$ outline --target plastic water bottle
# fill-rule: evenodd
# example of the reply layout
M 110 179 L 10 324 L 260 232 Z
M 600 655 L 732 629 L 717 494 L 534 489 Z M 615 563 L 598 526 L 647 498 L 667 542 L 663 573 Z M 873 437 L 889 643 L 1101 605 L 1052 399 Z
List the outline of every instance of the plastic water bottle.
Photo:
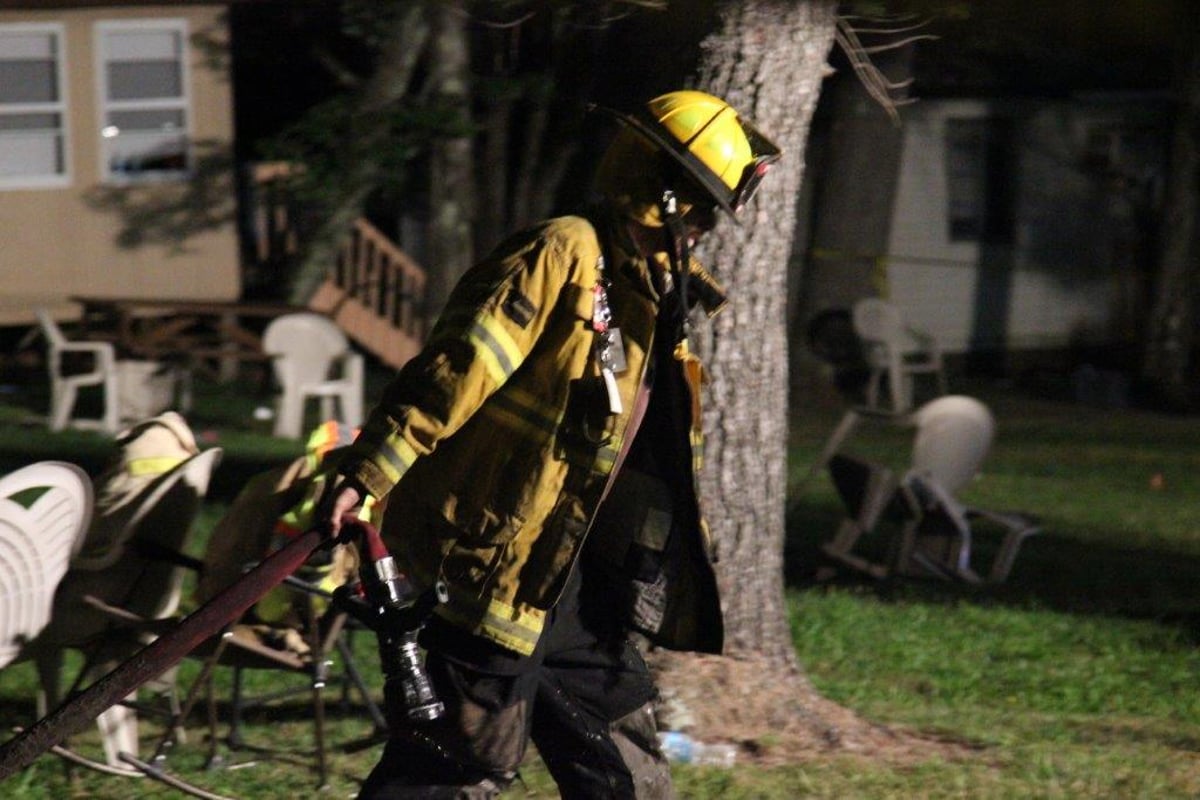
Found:
M 735 765 L 737 748 L 735 744 L 723 743 L 706 743 L 695 740 L 687 734 L 679 731 L 666 731 L 658 734 L 660 747 L 668 760 L 676 763 L 731 768 Z

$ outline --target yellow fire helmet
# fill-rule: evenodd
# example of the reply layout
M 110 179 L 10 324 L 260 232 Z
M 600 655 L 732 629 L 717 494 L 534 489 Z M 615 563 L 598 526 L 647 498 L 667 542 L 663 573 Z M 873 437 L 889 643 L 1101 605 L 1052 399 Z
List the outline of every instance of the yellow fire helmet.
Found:
M 686 200 L 686 187 L 645 186 L 648 175 L 637 167 L 650 152 L 666 154 L 703 193 L 733 217 L 748 203 L 767 171 L 781 156 L 782 151 L 724 101 L 703 91 L 683 90 L 668 93 L 650 100 L 645 107 L 631 114 L 595 107 L 619 119 L 623 126 L 601 165 L 599 180 L 601 190 L 608 196 L 631 201 L 633 216 L 640 218 L 651 209 L 638 209 L 639 200 L 657 202 L 663 188 L 684 188 L 681 200 Z M 660 224 L 657 219 L 642 219 L 645 223 Z

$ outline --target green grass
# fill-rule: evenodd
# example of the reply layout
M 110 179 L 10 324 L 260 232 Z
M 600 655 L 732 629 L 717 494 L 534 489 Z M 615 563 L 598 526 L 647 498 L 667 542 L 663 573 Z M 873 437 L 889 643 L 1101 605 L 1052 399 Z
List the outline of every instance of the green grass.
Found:
M 1045 531 L 1027 542 L 1006 585 L 975 589 L 936 582 L 863 580 L 850 575 L 817 583 L 818 546 L 835 528 L 842 510 L 825 476 L 801 480 L 840 413 L 834 408 L 805 409 L 794 420 L 791 472 L 794 486 L 788 519 L 787 574 L 792 631 L 801 662 L 821 693 L 882 725 L 961 743 L 961 758 L 895 761 L 834 755 L 766 769 L 742 764 L 730 771 L 676 767 L 678 793 L 684 798 L 1192 798 L 1200 796 L 1200 696 L 1194 687 L 1200 666 L 1200 590 L 1200 427 L 1190 417 L 1092 409 L 980 385 L 972 388 L 997 414 L 997 442 L 966 498 L 982 506 L 1025 510 L 1040 515 Z M 202 714 L 188 724 L 192 739 L 169 757 L 170 767 L 213 791 L 244 798 L 306 797 L 316 794 L 309 756 L 311 728 L 298 702 L 251 719 L 246 735 L 276 751 L 245 768 L 205 772 Z M 249 412 L 265 398 L 256 385 L 242 385 L 236 392 L 205 386 L 192 419 L 198 431 L 227 451 L 200 527 L 202 537 L 246 476 L 297 451 L 297 444 L 274 441 Z M 3 786 L 5 798 L 111 798 L 180 796 L 166 787 L 75 770 L 70 776 L 61 761 L 48 755 Z M 0 407 L 0 464 L 7 468 L 39 458 L 67 458 L 97 468 L 112 445 L 100 437 L 76 433 L 52 434 L 20 422 L 37 400 Z M 323 797 L 350 797 L 378 755 L 378 744 L 346 750 L 371 731 L 359 707 L 334 705 L 329 712 L 333 778 Z M 21 663 L 0 671 L 0 723 L 5 729 L 32 719 L 33 669 Z M 849 443 L 868 456 L 901 465 L 910 433 L 868 426 Z M 553 783 L 533 758 L 509 797 L 556 797 Z M 358 637 L 358 660 L 378 681 L 374 646 L 368 637 Z M 251 676 L 254 690 L 274 687 L 280 678 L 260 673 Z M 82 749 L 96 747 L 91 729 L 73 740 Z M 988 531 L 980 530 L 979 556 L 990 555 Z M 185 661 L 180 682 L 189 684 L 196 666 Z M 254 753 L 230 753 L 236 762 L 251 761 Z
M 826 479 L 800 480 L 837 414 L 819 411 L 794 426 L 793 476 L 797 485 L 789 521 L 791 626 L 801 660 L 818 690 L 870 719 L 972 744 L 976 757 L 936 768 L 937 780 L 920 770 L 871 765 L 882 784 L 868 788 L 847 784 L 827 795 L 823 789 L 801 796 L 884 797 L 1196 797 L 1200 792 L 1200 701 L 1197 697 L 1200 549 L 1200 433 L 1193 419 L 1137 412 L 1091 409 L 996 392 L 981 392 L 997 414 L 998 438 L 981 474 L 964 495 L 982 507 L 1026 510 L 1041 516 L 1044 532 L 1026 542 L 1006 585 L 976 590 L 934 582 L 812 581 L 818 546 L 837 522 L 841 509 Z M 867 427 L 847 443 L 865 455 L 901 466 L 909 432 Z M 976 544 L 986 565 L 988 540 Z

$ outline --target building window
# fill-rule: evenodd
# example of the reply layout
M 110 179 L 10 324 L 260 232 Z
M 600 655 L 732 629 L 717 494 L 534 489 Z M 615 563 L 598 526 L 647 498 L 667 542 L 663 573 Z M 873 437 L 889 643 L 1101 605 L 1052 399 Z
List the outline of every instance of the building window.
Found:
M 97 24 L 97 46 L 101 100 L 102 174 L 106 180 L 117 182 L 186 178 L 189 168 L 189 104 L 186 89 L 186 23 L 181 20 L 155 20 L 151 21 L 108 22 Z
M 948 215 L 948 230 L 950 241 L 977 241 L 982 235 L 985 206 L 985 179 L 986 119 L 947 119 L 946 123 L 945 138 Z
M 0 188 L 19 188 L 66 185 L 68 181 L 66 134 L 66 106 L 62 44 L 64 35 L 60 25 L 0 25 Z
M 972 119 L 947 119 L 945 131 L 948 236 L 951 242 L 1010 243 L 1014 234 L 1015 189 L 1016 173 L 1015 138 L 1012 121 L 1000 118 L 976 118 Z

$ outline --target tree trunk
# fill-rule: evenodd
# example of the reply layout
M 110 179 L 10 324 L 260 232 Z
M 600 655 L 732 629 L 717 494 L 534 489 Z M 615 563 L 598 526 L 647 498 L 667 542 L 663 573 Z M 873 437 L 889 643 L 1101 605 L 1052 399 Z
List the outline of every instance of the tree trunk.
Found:
M 1156 297 L 1149 324 L 1143 376 L 1156 386 L 1164 400 L 1174 407 L 1186 408 L 1195 401 L 1191 384 L 1192 354 L 1196 343 L 1198 282 L 1200 278 L 1200 48 L 1200 36 L 1194 24 L 1184 27 L 1191 32 L 1190 45 L 1182 49 L 1183 67 L 1177 82 L 1178 108 L 1170 155 L 1170 167 L 1162 230 L 1162 250 Z
M 702 246 L 701 260 L 710 264 L 729 290 L 730 306 L 701 331 L 709 334 L 698 346 L 713 377 L 704 420 L 708 436 L 701 494 L 720 551 L 719 578 L 724 598 L 728 653 L 754 653 L 784 665 L 795 663 L 783 593 L 783 552 L 788 397 L 786 315 L 787 267 L 795 224 L 795 201 L 803 174 L 805 145 L 836 28 L 836 3 L 831 1 L 748 0 L 723 5 L 719 30 L 704 42 L 699 86 L 727 100 L 779 145 L 786 154 L 763 183 L 760 193 L 743 212 L 742 227 L 724 221 Z
M 425 311 L 430 318 L 439 313 L 454 286 L 474 260 L 473 227 L 474 166 L 470 128 L 469 49 L 465 28 L 467 13 L 461 1 L 436 3 L 431 6 L 431 82 L 434 106 L 450 119 L 461 121 L 458 135 L 445 137 L 433 144 L 430 178 L 429 268 Z
M 822 312 L 851 309 L 858 299 L 887 293 L 886 257 L 903 140 L 902 128 L 876 99 L 868 94 L 858 74 L 848 67 L 826 82 L 822 99 L 823 111 L 828 108 L 828 123 L 824 128 L 822 155 L 805 178 L 812 194 L 811 242 L 797 242 L 793 261 L 798 266 L 793 281 L 792 343 L 805 343 L 810 323 Z M 818 362 L 811 349 L 795 345 L 791 357 L 793 397 L 834 397 L 828 367 Z M 876 67 L 891 80 L 900 82 L 911 75 L 912 44 L 870 56 Z
M 784 149 L 785 155 L 746 210 L 740 227 L 725 221 L 706 240 L 699 259 L 714 268 L 730 293 L 730 306 L 709 325 L 697 326 L 699 348 L 712 375 L 705 416 L 708 439 L 701 491 L 719 552 L 718 575 L 724 606 L 726 654 L 720 657 L 654 651 L 649 660 L 661 691 L 658 720 L 663 727 L 685 729 L 702 740 L 723 740 L 748 744 L 760 761 L 789 760 L 842 749 L 877 757 L 945 755 L 947 748 L 877 726 L 818 695 L 801 670 L 790 635 L 783 583 L 783 562 L 787 421 L 786 269 L 794 230 L 796 199 L 803 173 L 805 143 L 834 35 L 836 3 L 831 0 L 745 0 L 723 4 L 719 31 L 705 42 L 698 86 L 727 99 Z
M 490 251 L 508 232 L 509 183 L 507 176 L 511 143 L 509 133 L 514 115 L 515 92 L 491 90 L 486 97 L 480 98 L 481 105 L 486 109 L 481 122 L 483 143 L 481 149 L 479 172 L 476 182 L 479 200 L 476 241 L 482 252 Z

